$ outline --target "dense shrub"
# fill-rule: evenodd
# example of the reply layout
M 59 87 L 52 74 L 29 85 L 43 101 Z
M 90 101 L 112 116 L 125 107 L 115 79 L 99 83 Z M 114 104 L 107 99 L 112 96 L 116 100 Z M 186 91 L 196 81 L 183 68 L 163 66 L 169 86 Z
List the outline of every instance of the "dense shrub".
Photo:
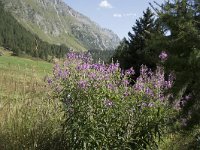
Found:
M 64 63 L 60 65 L 56 64 L 53 71 L 54 77 L 47 79 L 53 91 L 53 96 L 54 100 L 59 100 L 63 102 L 63 109 L 65 112 L 65 119 L 64 130 L 67 141 L 67 148 L 72 149 L 138 149 L 155 148 L 165 126 L 170 118 L 172 111 L 169 106 L 168 100 L 169 96 L 164 93 L 167 89 L 171 88 L 173 80 L 172 76 L 169 76 L 168 80 L 165 80 L 164 71 L 162 67 L 158 67 L 154 73 L 145 66 L 141 67 L 141 74 L 133 86 L 130 85 L 130 76 L 134 74 L 134 70 L 132 68 L 126 71 L 121 70 L 118 63 L 107 65 L 103 63 L 99 63 L 93 64 L 91 58 L 82 54 L 69 53 Z

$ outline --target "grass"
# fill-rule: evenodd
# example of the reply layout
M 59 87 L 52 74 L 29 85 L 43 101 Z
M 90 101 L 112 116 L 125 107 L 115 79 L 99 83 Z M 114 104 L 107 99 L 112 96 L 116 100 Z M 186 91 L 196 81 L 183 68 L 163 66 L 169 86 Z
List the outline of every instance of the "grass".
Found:
M 11 56 L 9 52 L 5 51 L 0 48 L 0 51 L 4 53 L 4 55 L 0 57 L 0 149 L 54 149 L 60 146 L 55 144 L 60 144 L 60 139 L 62 132 L 63 113 L 61 104 L 59 102 L 50 100 L 48 98 L 48 89 L 44 80 L 45 75 L 51 72 L 52 68 L 52 64 L 42 61 L 35 61 L 30 59 L 22 58 Z
M 51 73 L 52 64 L 42 61 L 35 61 L 30 59 L 22 58 L 11 56 L 9 52 L 3 51 L 4 55 L 0 57 L 0 81 L 1 85 L 0 89 L 0 93 L 6 95 L 11 95 L 21 93 L 22 91 L 25 93 L 29 92 L 33 92 L 33 90 L 38 91 L 42 88 L 44 82 L 43 82 L 45 75 Z
M 53 64 L 44 61 L 17 57 L 11 56 L 11 52 L 3 50 L 0 46 L 0 52 L 2 52 L 4 56 L 0 56 L 0 150 L 27 149 L 35 150 L 36 149 L 42 150 L 57 149 L 66 149 L 65 136 L 62 129 L 62 124 L 64 120 L 64 115 L 62 111 L 62 105 L 58 101 L 54 100 L 49 100 L 48 96 L 49 90 L 44 81 L 44 77 L 52 72 L 52 68 Z M 197 126 L 191 131 L 178 132 L 166 135 L 163 142 L 160 143 L 159 148 L 161 150 L 184 150 L 191 149 L 200 148 L 200 126 Z
M 189 130 L 183 130 L 177 131 L 173 133 L 166 135 L 162 142 L 160 143 L 159 148 L 162 150 L 195 150 L 200 149 L 200 126 L 198 125 Z

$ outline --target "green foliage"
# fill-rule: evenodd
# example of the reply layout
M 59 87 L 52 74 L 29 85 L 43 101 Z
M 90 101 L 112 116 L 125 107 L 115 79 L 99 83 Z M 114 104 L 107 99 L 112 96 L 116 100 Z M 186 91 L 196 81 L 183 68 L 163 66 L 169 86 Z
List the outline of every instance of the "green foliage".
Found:
M 199 102 L 200 98 L 199 92 L 200 90 L 199 86 L 200 82 L 200 68 L 199 64 L 200 40 L 200 36 L 199 38 L 200 32 L 199 27 L 200 23 L 199 16 L 199 1 L 193 0 L 192 1 L 186 0 L 182 0 L 180 1 L 170 1 L 166 2 L 161 6 L 161 10 L 157 10 L 157 13 L 159 16 L 158 20 L 162 25 L 170 34 L 166 38 L 162 38 L 165 44 L 157 43 L 154 45 L 154 49 L 159 49 L 161 48 L 166 50 L 169 54 L 169 59 L 166 61 L 165 66 L 168 71 L 174 70 L 176 76 L 176 80 L 173 91 L 176 101 L 183 101 L 179 103 L 187 103 L 182 106 L 182 115 L 179 117 L 187 118 L 188 120 L 187 122 L 188 126 L 195 125 L 193 124 L 199 123 L 198 119 L 200 116 L 199 112 L 200 108 Z M 188 96 L 189 94 L 191 98 L 188 102 L 184 97 Z M 188 116 L 193 115 L 190 117 Z
M 195 126 L 193 129 L 187 130 L 176 131 L 167 135 L 166 136 L 163 141 L 165 141 L 161 144 L 160 144 L 159 148 L 165 150 L 172 150 L 170 149 L 177 150 L 198 150 L 200 147 L 200 126 L 198 125 L 199 126 Z
M 114 60 L 117 61 L 117 59 L 120 63 L 120 66 L 124 69 L 128 69 L 128 68 L 132 67 L 136 70 L 136 74 L 138 77 L 139 73 L 140 67 L 143 63 L 144 64 L 153 69 L 157 68 L 156 67 L 155 56 L 158 56 L 158 53 L 149 48 L 149 44 L 148 41 L 152 39 L 152 34 L 156 32 L 157 34 L 159 31 L 159 27 L 157 23 L 154 18 L 154 14 L 152 12 L 148 7 L 147 10 L 143 13 L 143 17 L 142 17 L 137 20 L 136 19 L 136 23 L 137 24 L 132 27 L 133 33 L 130 32 L 128 33 L 129 39 L 123 39 L 123 40 L 120 45 L 117 49 L 117 51 L 114 57 Z
M 137 65 L 139 66 L 143 63 L 149 66 L 154 69 L 155 64 L 161 64 L 158 60 L 158 55 L 161 51 L 165 51 L 169 58 L 161 63 L 164 65 L 167 72 L 173 71 L 176 76 L 175 84 L 172 90 L 173 94 L 171 101 L 180 111 L 179 115 L 175 116 L 181 125 L 182 129 L 191 129 L 195 125 L 199 125 L 200 109 L 200 66 L 199 62 L 200 48 L 200 0 L 169 0 L 160 5 L 155 1 L 156 7 L 151 4 L 152 7 L 157 16 L 157 18 L 153 20 L 149 19 L 154 16 L 144 14 L 142 18 L 136 21 L 136 25 L 133 26 L 134 33 L 129 33 L 129 38 L 127 41 L 125 38 L 118 48 L 115 56 L 115 60 L 119 60 L 121 67 L 126 69 L 133 66 L 137 69 Z M 187 141 L 193 139 L 195 142 L 195 134 L 191 135 L 191 137 L 188 137 L 186 144 L 184 148 L 188 149 L 193 148 L 199 144 L 194 142 L 194 147 L 191 147 L 191 143 Z M 146 20 L 148 20 L 153 24 L 146 34 L 145 25 Z M 183 147 L 179 145 L 179 142 L 175 147 L 173 143 L 171 148 L 179 149 L 183 149 Z M 187 130 L 186 135 L 190 132 Z
M 132 67 L 136 68 L 136 73 L 141 64 L 145 64 L 154 70 L 156 64 L 160 64 L 159 60 L 158 55 L 161 51 L 166 51 L 168 56 L 169 56 L 167 61 L 163 62 L 165 67 L 168 72 L 174 71 L 176 76 L 176 80 L 174 88 L 173 87 L 174 99 L 176 101 L 180 101 L 177 103 L 188 103 L 180 107 L 184 107 L 182 117 L 186 117 L 192 111 L 192 116 L 188 124 L 193 124 L 198 123 L 199 112 L 200 108 L 199 101 L 200 96 L 199 93 L 200 69 L 199 64 L 200 36 L 199 38 L 200 33 L 199 0 L 191 0 L 193 1 L 185 0 L 175 1 L 171 0 L 164 3 L 165 4 L 160 5 L 155 2 L 159 9 L 151 5 L 155 12 L 159 16 L 155 19 L 153 18 L 153 14 L 148 8 L 143 15 L 143 17 L 136 21 L 136 25 L 133 26 L 133 34 L 129 32 L 129 40 L 124 39 L 120 46 L 119 46 L 115 55 L 115 60 L 119 60 L 121 67 L 126 69 Z M 187 95 L 191 96 L 191 100 L 186 102 L 185 97 L 189 96 Z
M 64 121 L 63 117 L 64 115 L 62 111 L 62 105 L 56 101 L 49 101 L 47 94 L 49 90 L 45 87 L 44 78 L 45 75 L 51 72 L 52 68 L 52 64 L 48 63 L 44 61 L 36 61 L 24 58 L 10 56 L 7 51 L 3 51 L 4 55 L 0 57 L 0 149 L 4 150 L 23 149 L 29 149 L 33 150 L 35 149 L 44 150 L 65 149 L 63 146 L 64 141 L 62 140 L 63 134 L 61 125 Z
M 63 45 L 56 45 L 50 44 L 41 40 L 35 35 L 28 31 L 18 23 L 18 22 L 12 15 L 7 12 L 5 12 L 2 4 L 0 1 L 0 20 L 4 20 L 0 22 L 0 45 L 4 47 L 9 50 L 13 51 L 14 54 L 18 56 L 27 54 L 35 57 L 39 57 L 46 60 L 48 59 L 48 56 L 55 56 L 59 58 L 63 57 L 68 51 L 67 47 Z
M 56 64 L 54 68 L 53 77 L 48 80 L 53 92 L 53 101 L 57 100 L 63 102 L 63 109 L 65 113 L 65 119 L 64 130 L 66 137 L 68 149 L 148 149 L 155 149 L 162 134 L 172 114 L 172 110 L 170 109 L 166 97 L 160 93 L 164 92 L 166 81 L 164 81 L 163 71 L 158 68 L 157 73 L 147 72 L 147 68 L 142 68 L 142 76 L 137 82 L 135 87 L 129 85 L 128 77 L 134 73 L 131 69 L 122 75 L 121 69 L 120 69 L 118 64 L 111 64 L 106 66 L 105 64 L 97 63 L 93 64 L 89 58 L 84 56 L 85 55 L 68 54 L 68 57 L 62 65 Z M 152 73 L 152 76 L 148 76 L 148 74 Z
M 106 63 L 110 63 L 110 61 L 112 58 L 115 52 L 114 50 L 104 50 L 104 51 L 96 49 L 90 49 L 92 50 L 88 50 L 88 52 L 91 56 L 93 60 L 93 62 L 97 63 L 97 62 L 101 61 Z

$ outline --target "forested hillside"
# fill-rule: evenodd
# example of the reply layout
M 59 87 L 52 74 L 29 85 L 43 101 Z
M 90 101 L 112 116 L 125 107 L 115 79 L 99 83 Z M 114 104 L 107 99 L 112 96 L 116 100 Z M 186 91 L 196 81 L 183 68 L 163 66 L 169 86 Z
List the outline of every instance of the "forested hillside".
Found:
M 14 54 L 19 56 L 20 55 L 25 55 L 27 54 L 35 57 L 39 57 L 47 60 L 49 56 L 55 56 L 59 58 L 63 56 L 69 50 L 67 46 L 61 45 L 56 45 L 45 42 L 38 38 L 38 36 L 33 34 L 28 31 L 23 27 L 18 22 L 10 13 L 4 11 L 4 8 L 1 2 L 0 3 L 0 45 L 1 45 L 7 49 L 13 51 Z
M 95 48 L 95 49 L 106 50 L 115 49 L 118 45 L 120 40 L 118 36 L 110 30 L 101 27 L 96 23 L 91 20 L 91 19 L 75 10 L 65 3 L 67 1 L 61 0 L 1 0 L 5 5 L 5 10 L 11 13 L 19 22 L 23 26 L 29 31 L 36 34 L 40 38 L 49 43 L 54 44 L 63 44 L 77 51 L 84 51 Z

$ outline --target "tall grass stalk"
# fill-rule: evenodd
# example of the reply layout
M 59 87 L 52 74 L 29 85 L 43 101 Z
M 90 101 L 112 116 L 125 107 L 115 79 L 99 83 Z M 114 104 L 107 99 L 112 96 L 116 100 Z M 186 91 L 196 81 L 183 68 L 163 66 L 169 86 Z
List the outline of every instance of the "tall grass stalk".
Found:
M 48 100 L 48 90 L 45 86 L 44 79 L 44 75 L 50 71 L 51 71 L 51 64 L 47 64 L 48 68 L 44 65 L 47 63 L 39 61 L 37 65 L 34 61 L 8 56 L 2 56 L 0 59 L 0 149 L 12 150 L 14 149 L 18 150 L 25 149 L 51 149 L 60 148 L 64 146 L 62 138 L 62 132 L 63 114 L 61 110 L 61 104 L 57 101 Z M 14 63 L 18 61 L 18 64 Z

